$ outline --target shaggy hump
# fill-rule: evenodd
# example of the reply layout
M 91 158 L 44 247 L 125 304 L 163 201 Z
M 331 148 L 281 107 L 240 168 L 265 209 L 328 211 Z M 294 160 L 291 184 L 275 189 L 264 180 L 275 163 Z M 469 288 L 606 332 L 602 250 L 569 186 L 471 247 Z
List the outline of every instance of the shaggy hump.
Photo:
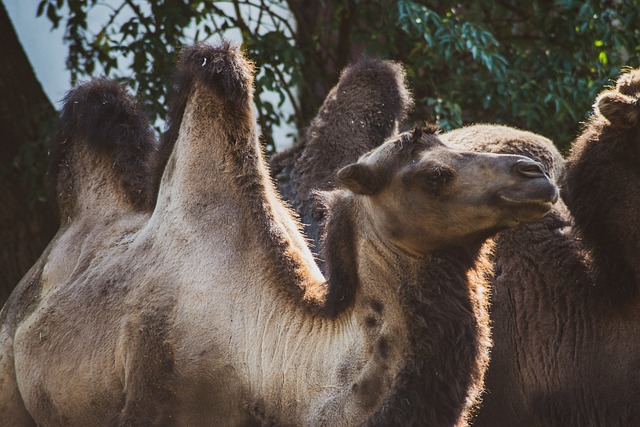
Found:
M 305 232 L 310 239 L 314 250 L 318 254 L 322 252 L 320 239 L 324 222 L 324 210 L 315 197 L 317 191 L 334 189 L 336 185 L 336 172 L 344 166 L 355 161 L 363 154 L 380 145 L 397 131 L 398 124 L 404 120 L 408 112 L 413 106 L 413 100 L 406 86 L 404 69 L 397 63 L 370 57 L 363 57 L 343 71 L 337 84 L 330 92 L 304 134 L 303 138 L 290 149 L 274 155 L 269 162 L 280 194 L 296 210 L 305 225 Z
M 81 141 L 94 152 L 102 156 L 111 156 L 114 170 L 119 178 L 121 187 L 134 207 L 141 209 L 149 208 L 153 203 L 150 193 L 148 165 L 155 149 L 155 137 L 147 117 L 143 114 L 135 101 L 121 84 L 113 80 L 97 79 L 81 85 L 69 91 L 65 98 L 60 117 L 57 134 L 51 147 L 48 175 L 54 189 L 67 188 L 74 178 L 68 166 L 72 151 L 77 151 L 74 144 Z M 66 192 L 58 196 L 58 204 L 62 206 L 69 202 L 71 195 Z
M 218 46 L 213 46 L 202 44 L 185 47 L 180 53 L 176 72 L 171 90 L 169 109 L 166 132 L 161 136 L 158 160 L 158 165 L 153 172 L 154 197 L 157 193 L 163 171 L 177 139 L 187 103 L 195 82 L 199 82 L 211 90 L 230 107 L 237 110 L 243 110 L 253 92 L 253 85 L 254 65 L 244 57 L 239 47 L 233 46 L 228 41 L 224 41 Z
M 193 80 L 198 80 L 205 84 L 219 96 L 227 101 L 234 102 L 240 107 L 244 106 L 253 90 L 252 82 L 253 78 L 253 64 L 244 58 L 239 48 L 225 41 L 221 46 L 213 46 L 201 44 L 186 48 L 181 51 L 178 67 L 179 68 L 180 82 L 185 87 L 191 87 Z

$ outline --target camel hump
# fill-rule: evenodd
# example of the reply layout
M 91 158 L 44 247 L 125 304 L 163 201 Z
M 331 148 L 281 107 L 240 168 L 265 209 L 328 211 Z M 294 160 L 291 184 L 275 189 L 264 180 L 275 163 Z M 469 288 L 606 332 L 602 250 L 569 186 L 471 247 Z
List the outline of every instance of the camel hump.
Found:
M 321 253 L 320 242 L 324 220 L 324 208 L 317 201 L 316 192 L 333 189 L 336 184 L 336 172 L 341 168 L 356 161 L 360 156 L 379 146 L 388 138 L 395 134 L 399 125 L 406 117 L 413 105 L 413 99 L 406 85 L 405 73 L 400 63 L 364 56 L 341 71 L 338 83 L 333 87 L 306 131 L 302 140 L 289 149 L 273 156 L 270 160 L 270 166 L 281 194 L 299 214 L 305 227 L 305 233 L 310 239 L 315 252 Z
M 56 192 L 57 200 L 61 212 L 68 211 L 78 202 L 83 190 L 85 195 L 92 193 L 107 196 L 109 191 L 119 193 L 111 195 L 140 210 L 149 208 L 152 204 L 148 180 L 148 166 L 156 148 L 155 136 L 148 119 L 142 112 L 136 101 L 129 95 L 123 85 L 113 80 L 105 79 L 96 79 L 80 85 L 69 91 L 64 98 L 56 135 L 52 142 L 48 172 L 48 176 Z
M 357 111 L 358 118 L 372 122 L 369 126 L 374 145 L 367 148 L 371 149 L 382 143 L 396 123 L 404 121 L 408 113 L 414 104 L 412 96 L 406 85 L 404 68 L 398 63 L 374 57 L 365 56 L 343 70 L 339 81 L 337 97 L 343 97 L 340 101 L 342 108 L 347 112 Z M 363 127 L 365 123 L 361 122 L 353 125 Z
M 239 48 L 224 40 L 220 46 L 201 44 L 184 48 L 180 54 L 178 66 L 178 80 L 179 90 L 187 87 L 191 87 L 195 81 L 202 83 L 219 97 L 231 105 L 235 104 L 239 108 L 244 108 L 253 92 L 253 74 L 254 68 L 253 63 L 246 59 Z
M 380 145 L 397 130 L 397 125 L 405 119 L 413 104 L 413 99 L 406 85 L 404 70 L 400 64 L 374 57 L 364 56 L 344 69 L 336 86 L 331 90 L 306 133 L 306 143 L 322 153 L 326 153 L 329 145 L 336 148 L 339 152 L 333 160 L 344 160 L 342 164 L 334 165 L 331 176 L 342 166 L 354 161 L 362 154 Z M 325 160 L 318 152 L 316 156 L 321 162 Z
M 185 47 L 180 51 L 177 66 L 177 70 L 173 77 L 166 129 L 160 139 L 157 161 L 157 166 L 154 167 L 151 180 L 154 184 L 153 195 L 157 195 L 164 169 L 176 143 L 183 120 L 186 107 L 196 83 L 201 84 L 215 96 L 225 103 L 225 111 L 235 114 L 239 111 L 250 111 L 252 107 L 254 66 L 252 62 L 245 58 L 240 48 L 224 40 L 220 45 L 214 46 L 203 44 Z
M 640 69 L 628 72 L 619 77 L 615 89 L 603 92 L 597 99 L 595 105 L 596 111 L 603 116 L 614 126 L 626 128 L 636 126 L 640 121 Z

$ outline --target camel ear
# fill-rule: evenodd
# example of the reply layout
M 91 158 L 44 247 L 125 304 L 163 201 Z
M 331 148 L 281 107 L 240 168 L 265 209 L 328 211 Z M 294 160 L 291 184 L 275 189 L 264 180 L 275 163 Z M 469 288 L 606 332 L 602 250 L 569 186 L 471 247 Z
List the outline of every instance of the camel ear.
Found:
M 371 167 L 361 163 L 354 163 L 344 167 L 338 171 L 337 176 L 339 183 L 356 194 L 369 195 L 373 195 L 378 191 L 380 186 L 376 174 L 373 172 Z
M 617 92 L 606 92 L 597 99 L 595 106 L 598 112 L 608 120 L 615 126 L 626 127 L 632 127 L 637 125 L 640 121 L 640 104 L 636 98 L 626 96 Z

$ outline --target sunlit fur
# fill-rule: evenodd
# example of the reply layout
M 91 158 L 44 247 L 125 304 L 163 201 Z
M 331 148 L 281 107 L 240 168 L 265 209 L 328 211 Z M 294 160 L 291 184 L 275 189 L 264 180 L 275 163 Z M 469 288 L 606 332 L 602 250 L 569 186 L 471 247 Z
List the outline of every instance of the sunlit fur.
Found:
M 103 79 L 98 79 L 78 86 L 65 97 L 57 132 L 51 150 L 48 174 L 61 210 L 60 214 L 63 219 L 69 215 L 73 215 L 73 210 L 82 208 L 75 205 L 82 191 L 103 191 L 98 188 L 86 189 L 98 173 L 97 169 L 105 175 L 104 179 L 110 183 L 109 190 L 116 194 L 121 194 L 125 202 L 140 210 L 151 209 L 154 199 L 150 186 L 151 169 L 154 165 L 155 138 L 150 125 L 135 101 L 128 96 L 124 87 L 115 81 Z M 99 198 L 100 194 L 94 194 L 95 199 Z M 76 170 L 85 167 L 90 170 Z
M 182 51 L 179 68 L 179 97 L 170 124 L 163 146 L 171 146 L 159 184 L 153 209 L 138 209 L 120 183 L 127 169 L 116 171 L 99 150 L 79 135 L 67 157 L 74 160 L 68 182 L 81 175 L 83 186 L 73 186 L 72 198 L 57 199 L 68 218 L 44 254 L 20 284 L 3 310 L 0 331 L 0 412 L 7 425 L 307 425 L 311 426 L 392 425 L 462 425 L 479 389 L 489 346 L 484 291 L 485 263 L 479 263 L 481 243 L 491 231 L 543 215 L 555 198 L 555 187 L 534 163 L 519 157 L 463 152 L 446 147 L 430 130 L 417 130 L 390 140 L 340 173 L 343 187 L 325 196 L 329 218 L 325 237 L 328 250 L 327 280 L 321 274 L 291 212 L 280 202 L 260 151 L 252 101 L 253 68 L 238 49 L 224 43 L 217 47 L 195 46 Z M 448 218 L 452 220 L 450 234 L 439 225 Z M 387 213 L 403 212 L 395 224 Z M 414 215 L 411 206 L 420 207 L 426 215 Z M 341 241 L 347 227 L 351 234 Z

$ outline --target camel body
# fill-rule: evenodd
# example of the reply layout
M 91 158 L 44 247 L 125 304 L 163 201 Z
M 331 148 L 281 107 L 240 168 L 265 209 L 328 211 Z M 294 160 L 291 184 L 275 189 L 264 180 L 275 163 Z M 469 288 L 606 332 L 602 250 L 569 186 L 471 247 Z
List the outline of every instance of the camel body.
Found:
M 502 272 L 495 277 L 492 309 L 494 345 L 487 381 L 488 392 L 476 423 L 480 426 L 630 426 L 640 424 L 640 406 L 637 399 L 640 378 L 636 374 L 640 361 L 640 346 L 636 343 L 640 332 L 640 280 L 639 219 L 640 201 L 638 159 L 640 136 L 640 111 L 637 106 L 640 90 L 640 73 L 636 70 L 620 76 L 616 88 L 602 92 L 596 101 L 594 113 L 573 145 L 561 178 L 564 203 L 558 203 L 546 217 L 537 223 L 525 224 L 500 233 L 496 243 L 495 270 Z
M 439 135 L 443 142 L 466 150 L 524 155 L 540 162 L 552 177 L 562 181 L 563 195 L 569 208 L 561 201 L 541 220 L 500 232 L 496 238 L 493 256 L 494 270 L 490 312 L 494 344 L 486 382 L 487 390 L 473 425 L 486 426 L 637 426 L 640 410 L 637 404 L 638 376 L 630 373 L 637 371 L 640 351 L 635 343 L 640 335 L 638 311 L 639 253 L 637 243 L 640 239 L 637 215 L 639 203 L 637 162 L 639 134 L 637 101 L 640 85 L 640 74 L 633 70 L 620 78 L 616 89 L 603 92 L 598 99 L 596 111 L 575 143 L 567 163 L 549 139 L 531 133 L 497 125 L 474 125 Z M 332 164 L 317 163 L 313 167 L 334 173 L 338 170 Z M 355 149 L 351 155 L 363 154 Z
M 538 164 L 519 156 L 480 154 L 449 149 L 430 130 L 401 135 L 342 169 L 337 177 L 345 188 L 324 195 L 328 216 L 325 240 L 327 279 L 320 272 L 293 216 L 278 198 L 259 149 L 252 106 L 252 68 L 237 50 L 225 44 L 217 49 L 199 45 L 182 52 L 179 102 L 172 117 L 167 159 L 148 163 L 163 166 L 162 180 L 140 189 L 126 186 L 131 169 L 115 167 L 113 146 L 94 149 L 85 134 L 67 135 L 58 165 L 56 185 L 63 225 L 47 250 L 19 285 L 0 315 L 0 411 L 10 425 L 338 425 L 463 425 L 480 392 L 489 346 L 484 289 L 486 273 L 480 246 L 494 231 L 542 216 L 557 198 L 557 190 Z M 153 208 L 147 201 L 158 191 Z

